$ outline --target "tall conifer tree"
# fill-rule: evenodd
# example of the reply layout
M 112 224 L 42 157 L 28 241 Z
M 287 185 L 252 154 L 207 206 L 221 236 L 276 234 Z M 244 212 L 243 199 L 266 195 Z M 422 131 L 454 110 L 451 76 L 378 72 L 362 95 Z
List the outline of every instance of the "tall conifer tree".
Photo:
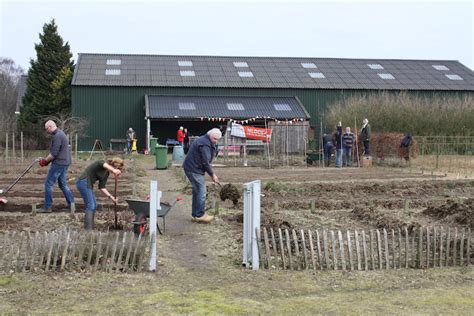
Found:
M 62 38 L 58 33 L 57 26 L 54 19 L 47 23 L 43 27 L 43 33 L 39 35 L 40 39 L 40 43 L 34 45 L 37 55 L 37 60 L 30 60 L 31 67 L 28 72 L 27 88 L 24 99 L 24 106 L 20 118 L 20 125 L 23 130 L 30 130 L 35 129 L 43 123 L 44 118 L 50 115 L 57 115 L 70 112 L 71 107 L 70 98 L 70 81 L 74 66 L 69 44 L 64 42 Z M 62 93 L 66 95 L 57 95 Z

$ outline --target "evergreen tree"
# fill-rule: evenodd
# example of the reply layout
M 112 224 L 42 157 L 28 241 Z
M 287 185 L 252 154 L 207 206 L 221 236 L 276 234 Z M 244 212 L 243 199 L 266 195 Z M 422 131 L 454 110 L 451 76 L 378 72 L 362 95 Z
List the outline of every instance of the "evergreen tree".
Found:
M 70 80 L 72 77 L 74 66 L 69 44 L 64 42 L 57 30 L 57 26 L 53 20 L 43 26 L 43 33 L 39 35 L 40 39 L 40 43 L 34 45 L 37 55 L 37 60 L 30 60 L 31 67 L 28 72 L 27 88 L 24 99 L 24 106 L 20 118 L 20 125 L 23 131 L 30 131 L 37 130 L 42 124 L 45 118 L 51 115 L 58 115 L 70 112 L 71 107 L 70 88 Z

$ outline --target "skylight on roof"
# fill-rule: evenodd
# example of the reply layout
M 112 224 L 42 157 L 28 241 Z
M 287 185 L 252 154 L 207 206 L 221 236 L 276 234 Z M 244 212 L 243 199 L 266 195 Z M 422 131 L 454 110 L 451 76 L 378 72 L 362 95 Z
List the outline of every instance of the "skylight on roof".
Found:
M 449 68 L 447 66 L 443 65 L 432 65 L 433 68 L 439 71 L 449 71 Z
M 456 74 L 445 74 L 446 77 L 451 80 L 463 80 L 463 78 Z
M 301 63 L 302 67 L 308 69 L 314 69 L 318 67 L 313 63 L 307 62 L 303 62 L 305 63 Z
M 119 69 L 106 69 L 105 71 L 105 75 L 119 75 L 121 74 L 121 70 Z
M 248 62 L 233 62 L 234 67 L 239 68 L 247 68 L 249 67 L 247 63 Z
M 186 103 L 182 102 L 181 102 L 177 105 L 179 106 L 179 110 L 196 110 L 195 104 L 191 102 Z
M 377 70 L 378 69 L 384 69 L 384 67 L 382 65 L 378 64 L 367 64 L 367 65 L 369 68 Z
M 383 79 L 386 80 L 392 80 L 396 78 L 392 75 L 393 74 L 388 73 L 378 73 L 378 76 Z
M 240 77 L 248 77 L 246 78 L 254 77 L 253 73 L 249 71 L 239 71 L 238 73 Z
M 320 79 L 324 79 L 325 77 L 323 73 L 319 72 L 312 72 L 308 73 L 311 78 Z
M 227 108 L 228 110 L 237 111 L 242 111 L 246 109 L 244 107 L 243 104 L 239 103 L 227 103 L 226 106 L 227 104 Z
M 291 107 L 287 104 L 273 104 L 273 105 L 275 109 L 275 110 L 280 111 L 291 111 Z
M 193 65 L 192 61 L 178 61 L 178 66 L 183 67 L 192 67 Z
M 195 72 L 191 70 L 188 70 L 184 71 L 180 71 L 180 75 L 183 77 L 193 77 L 195 76 Z
M 121 60 L 119 59 L 107 59 L 106 64 L 109 65 L 121 65 Z

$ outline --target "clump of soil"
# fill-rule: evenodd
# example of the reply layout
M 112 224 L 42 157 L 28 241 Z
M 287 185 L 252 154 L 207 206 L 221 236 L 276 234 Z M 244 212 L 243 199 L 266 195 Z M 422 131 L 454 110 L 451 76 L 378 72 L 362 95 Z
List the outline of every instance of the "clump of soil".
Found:
M 241 197 L 241 193 L 240 192 L 235 185 L 231 184 L 225 184 L 221 189 L 219 193 L 219 194 L 221 201 L 225 201 L 227 199 L 231 200 L 233 203 L 234 207 L 236 206 L 238 202 Z
M 429 207 L 423 210 L 423 214 L 440 219 L 445 219 L 449 221 L 474 228 L 474 199 L 470 198 L 463 201 L 457 202 L 451 200 L 447 200 L 445 204 L 437 207 Z
M 373 207 L 361 207 L 357 206 L 351 212 L 355 218 L 363 222 L 365 222 L 375 226 L 378 228 L 395 229 L 402 227 L 407 227 L 409 231 L 413 230 L 415 228 L 419 227 L 419 223 L 408 223 L 398 218 L 391 216 L 380 211 Z

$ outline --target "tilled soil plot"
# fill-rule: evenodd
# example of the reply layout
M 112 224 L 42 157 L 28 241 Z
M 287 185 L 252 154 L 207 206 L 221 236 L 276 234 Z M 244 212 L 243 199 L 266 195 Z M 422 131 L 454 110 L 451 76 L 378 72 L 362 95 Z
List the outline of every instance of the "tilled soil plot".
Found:
M 423 214 L 431 216 L 438 219 L 444 219 L 445 221 L 460 225 L 467 226 L 474 229 L 474 201 L 473 197 L 468 199 L 456 202 L 453 200 L 447 200 L 446 203 L 437 207 L 429 207 L 423 210 Z
M 81 228 L 83 224 L 83 216 L 84 202 L 75 185 L 75 181 L 82 172 L 91 162 L 78 160 L 70 168 L 68 174 L 68 184 L 75 198 L 76 212 L 73 217 L 69 215 L 66 201 L 60 189 L 55 184 L 53 196 L 53 214 L 39 214 L 31 216 L 33 203 L 39 208 L 43 205 L 44 195 L 44 182 L 49 168 L 42 168 L 34 166 L 4 197 L 9 201 L 5 204 L 0 204 L 0 231 L 14 230 L 32 232 L 44 230 L 48 231 L 61 229 L 66 227 L 71 228 Z M 132 161 L 125 161 L 126 170 L 118 180 L 117 191 L 119 202 L 116 207 L 117 212 L 120 223 L 119 228 L 129 228 L 134 218 L 133 212 L 128 210 L 128 206 L 124 199 L 132 197 L 137 188 L 136 179 L 141 174 Z M 96 229 L 103 231 L 115 229 L 114 203 L 98 190 L 97 185 L 94 189 L 97 201 Z M 15 164 L 11 166 L 2 166 L 0 180 L 0 188 L 4 190 L 16 180 L 27 165 Z M 110 176 L 107 185 L 108 191 L 114 194 L 114 178 Z
M 261 219 L 262 225 L 293 229 L 365 229 L 382 228 L 395 229 L 402 227 L 414 228 L 424 225 L 467 225 L 461 221 L 454 221 L 428 216 L 421 211 L 426 208 L 435 208 L 446 204 L 449 199 L 468 198 L 474 196 L 474 180 L 448 180 L 444 176 L 435 178 L 418 173 L 402 173 L 393 169 L 376 168 L 372 169 L 337 169 L 331 168 L 323 169 L 267 170 L 269 169 L 243 168 L 237 170 L 230 168 L 216 170 L 221 180 L 228 181 L 225 177 L 231 177 L 234 184 L 238 181 L 246 182 L 245 177 L 249 180 L 262 179 L 262 193 L 261 200 L 262 212 Z M 241 229 L 243 203 L 241 199 L 235 207 L 229 203 L 221 205 L 229 212 L 223 215 L 224 219 L 236 225 L 236 229 Z M 311 202 L 315 206 L 311 210 Z

